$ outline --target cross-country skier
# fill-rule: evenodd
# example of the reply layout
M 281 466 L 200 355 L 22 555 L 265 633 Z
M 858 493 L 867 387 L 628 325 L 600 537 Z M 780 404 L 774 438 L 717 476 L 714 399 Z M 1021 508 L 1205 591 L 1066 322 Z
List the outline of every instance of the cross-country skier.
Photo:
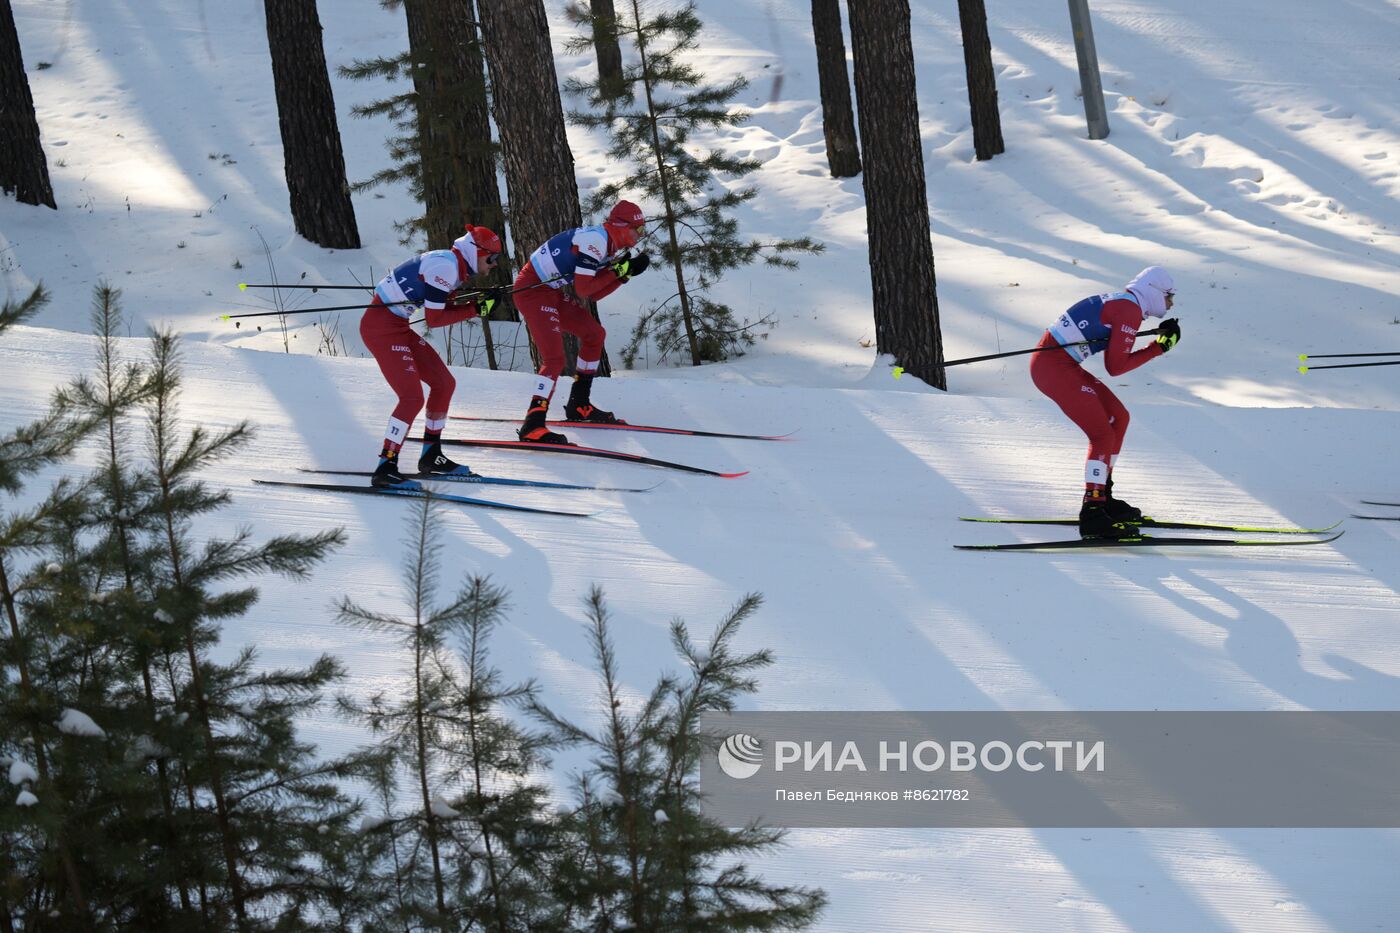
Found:
M 410 482 L 399 471 L 398 454 L 413 422 L 424 405 L 423 382 L 428 385 L 423 448 L 417 465 L 420 474 L 445 474 L 465 469 L 443 455 L 440 442 L 456 381 L 435 350 L 409 327 L 410 317 L 421 307 L 431 328 L 447 326 L 476 316 L 488 316 L 496 299 L 484 296 L 472 301 L 453 301 L 451 295 L 474 275 L 489 273 L 498 262 L 501 249 L 499 236 L 488 228 L 468 225 L 450 249 L 429 250 L 398 265 L 377 284 L 374 299 L 361 320 L 360 333 L 365 346 L 373 355 L 398 399 L 386 429 L 379 462 L 370 482 L 376 487 L 390 487 Z
M 614 206 L 603 224 L 566 230 L 550 238 L 536 250 L 514 280 L 515 303 L 542 358 L 525 420 L 518 432 L 520 440 L 558 444 L 570 443 L 564 435 L 550 431 L 546 423 L 550 402 L 565 363 L 562 333 L 574 334 L 579 340 L 575 380 L 564 412 L 568 421 L 624 424 L 610 412 L 593 406 L 590 392 L 604 347 L 605 330 L 584 305 L 582 300 L 600 300 L 649 267 L 649 258 L 646 253 L 630 254 L 646 222 L 640 207 L 624 199 Z
M 1110 377 L 1125 374 L 1169 351 L 1181 338 L 1176 318 L 1161 321 L 1155 343 L 1135 351 L 1134 341 L 1145 317 L 1161 317 L 1173 307 L 1175 291 L 1172 277 L 1161 267 L 1150 265 L 1129 282 L 1124 292 L 1092 296 L 1075 303 L 1052 324 L 1038 346 L 1047 349 L 1032 355 L 1029 372 L 1037 388 L 1056 403 L 1090 439 L 1085 469 L 1085 491 L 1079 519 L 1080 535 L 1087 538 L 1117 538 L 1136 533 L 1130 524 L 1143 518 L 1140 510 L 1113 496 L 1113 471 L 1129 422 L 1128 410 L 1101 381 L 1083 369 L 1082 364 L 1095 354 L 1103 351 L 1105 368 Z

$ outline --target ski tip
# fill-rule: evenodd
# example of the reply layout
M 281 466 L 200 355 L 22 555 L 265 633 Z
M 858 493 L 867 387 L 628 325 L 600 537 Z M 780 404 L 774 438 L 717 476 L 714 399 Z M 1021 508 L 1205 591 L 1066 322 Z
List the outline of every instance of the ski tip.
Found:
M 247 283 L 238 283 L 238 289 L 241 291 L 245 290 L 249 287 Z
M 740 472 L 720 473 L 716 474 L 722 478 L 729 479 L 737 478 L 749 475 L 749 471 L 744 471 Z
M 1298 354 L 1297 359 L 1301 362 L 1306 362 L 1308 358 L 1308 354 Z
M 1305 366 L 1298 366 L 1298 372 L 1301 374 L 1305 374 L 1309 371 L 1309 367 Z

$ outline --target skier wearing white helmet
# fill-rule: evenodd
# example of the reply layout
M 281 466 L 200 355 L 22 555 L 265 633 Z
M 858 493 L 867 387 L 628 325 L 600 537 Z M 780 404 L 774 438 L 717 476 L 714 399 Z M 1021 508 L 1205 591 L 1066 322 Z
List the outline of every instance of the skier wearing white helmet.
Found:
M 453 294 L 475 277 L 487 275 L 497 264 L 502 249 L 498 234 L 486 227 L 467 225 L 465 233 L 454 241 L 451 248 L 425 251 L 390 270 L 376 286 L 374 299 L 361 320 L 360 333 L 365 346 L 371 352 L 398 400 L 386 428 L 379 461 L 370 483 L 377 487 L 412 486 L 415 482 L 399 472 L 398 454 L 414 420 L 425 407 L 422 385 L 427 383 L 424 440 L 417 470 L 423 475 L 470 472 L 442 454 L 441 439 L 456 381 L 435 350 L 409 326 L 412 315 L 421 307 L 429 327 L 446 327 L 472 317 L 486 317 L 497 300 L 481 291 L 454 300 Z
M 1030 362 L 1031 380 L 1089 437 L 1085 471 L 1085 491 L 1079 519 L 1080 535 L 1087 538 L 1118 538 L 1136 534 L 1133 523 L 1142 520 L 1141 511 L 1113 496 L 1113 471 L 1130 420 L 1126 407 L 1102 382 L 1083 368 L 1082 363 L 1102 351 L 1108 375 L 1120 376 L 1169 351 L 1180 339 L 1180 327 L 1175 317 L 1159 323 L 1155 342 L 1139 350 L 1132 349 L 1145 317 L 1162 317 L 1174 306 L 1175 286 L 1171 275 L 1160 266 L 1148 266 L 1134 277 L 1123 292 L 1102 294 L 1083 299 L 1061 314 L 1046 332 Z

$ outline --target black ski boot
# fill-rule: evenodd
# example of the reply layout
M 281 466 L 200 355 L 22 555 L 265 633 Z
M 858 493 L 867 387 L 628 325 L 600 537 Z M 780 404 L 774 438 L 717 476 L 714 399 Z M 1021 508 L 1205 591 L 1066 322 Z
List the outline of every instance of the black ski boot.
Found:
M 381 454 L 380 463 L 372 475 L 371 485 L 378 488 L 411 487 L 417 484 L 400 474 L 398 465 L 397 452 Z
M 1141 522 L 1143 518 L 1142 511 L 1123 500 L 1115 498 L 1113 494 L 1113 480 L 1110 476 L 1106 485 L 1106 497 L 1105 508 L 1109 515 L 1117 522 L 1134 523 Z
M 547 424 L 548 401 L 537 400 L 528 411 L 526 419 L 518 431 L 518 436 L 521 441 L 546 444 L 567 445 L 571 443 L 564 435 L 551 431 Z
M 424 476 L 453 474 L 470 475 L 471 471 L 468 467 L 458 464 L 443 454 L 440 442 L 431 442 L 425 444 L 418 463 L 419 474 Z
M 1082 538 L 1091 539 L 1116 539 L 1134 536 L 1138 533 L 1129 524 L 1114 519 L 1107 509 L 1105 500 L 1084 500 L 1079 517 L 1079 530 Z
M 583 422 L 597 424 L 627 424 L 611 412 L 599 409 L 592 405 L 590 400 L 591 388 L 594 375 L 576 375 L 569 399 L 565 407 L 566 420 L 572 422 Z

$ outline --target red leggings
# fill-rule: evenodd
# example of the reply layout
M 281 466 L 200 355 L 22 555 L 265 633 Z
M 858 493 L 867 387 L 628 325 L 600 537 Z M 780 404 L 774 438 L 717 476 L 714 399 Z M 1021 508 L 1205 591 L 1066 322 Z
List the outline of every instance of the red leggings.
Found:
M 557 290 L 541 284 L 534 267 L 527 263 L 516 277 L 514 301 L 538 350 L 541 361 L 538 372 L 541 378 L 535 395 L 546 397 L 552 394 L 554 382 L 564 370 L 565 362 L 563 332 L 574 334 L 579 340 L 580 372 L 588 371 L 587 362 L 592 362 L 593 368 L 601 357 L 606 331 L 585 306 L 563 290 Z
M 446 418 L 455 386 L 455 379 L 434 349 L 411 329 L 407 320 L 393 313 L 376 298 L 359 323 L 362 342 L 375 358 L 385 378 L 399 398 L 384 436 L 394 449 L 403 443 L 413 422 L 425 405 L 421 383 L 428 384 L 427 419 L 429 428 L 441 430 L 441 422 Z
M 1120 452 L 1129 422 L 1129 412 L 1110 389 L 1057 346 L 1053 337 L 1047 333 L 1040 343 L 1041 347 L 1056 347 L 1032 355 L 1030 375 L 1037 388 L 1056 403 L 1061 409 L 1089 438 L 1089 448 L 1087 458 L 1086 481 L 1104 483 L 1108 477 L 1096 478 L 1092 475 L 1092 464 L 1101 463 L 1105 471 L 1111 470 L 1114 458 Z

